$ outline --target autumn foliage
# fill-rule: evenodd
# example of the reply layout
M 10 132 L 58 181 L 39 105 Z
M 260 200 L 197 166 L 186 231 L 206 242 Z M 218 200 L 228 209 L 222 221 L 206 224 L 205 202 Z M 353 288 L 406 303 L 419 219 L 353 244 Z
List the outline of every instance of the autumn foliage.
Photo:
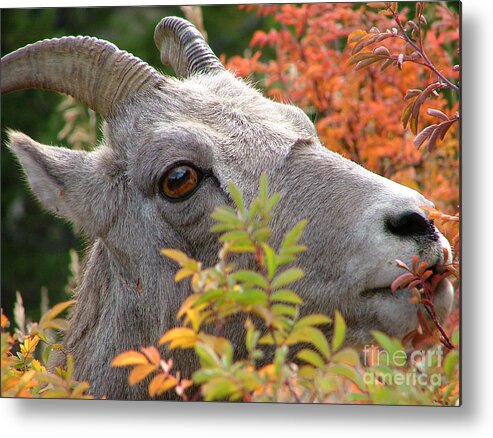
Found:
M 241 77 L 248 78 L 261 86 L 271 98 L 301 106 L 314 122 L 322 142 L 329 148 L 388 178 L 419 191 L 434 202 L 436 208 L 423 207 L 449 240 L 453 249 L 453 262 L 446 268 L 455 277 L 456 302 L 460 295 L 459 269 L 460 250 L 459 246 L 460 116 L 459 50 L 460 46 L 458 2 L 455 10 L 446 2 L 426 3 L 373 2 L 366 4 L 341 3 L 266 5 L 248 5 L 239 7 L 270 19 L 274 24 L 270 30 L 257 30 L 252 37 L 249 50 L 245 55 L 229 58 L 226 65 Z M 453 328 L 458 324 L 459 316 L 457 308 L 451 318 Z
M 264 18 L 272 27 L 255 31 L 245 55 L 222 59 L 227 67 L 263 88 L 270 98 L 300 106 L 312 119 L 324 145 L 378 173 L 417 190 L 433 201 L 436 208 L 422 207 L 452 244 L 453 254 L 437 272 L 414 256 L 412 267 L 396 260 L 403 273 L 391 285 L 394 294 L 404 287 L 411 288 L 421 326 L 400 341 L 374 331 L 375 345 L 363 355 L 344 345 L 346 325 L 339 311 L 330 316 L 319 314 L 300 317 L 301 300 L 295 289 L 296 281 L 305 274 L 296 264 L 297 254 L 307 249 L 299 243 L 306 222 L 302 222 L 289 231 L 279 249 L 269 246 L 270 220 L 280 197 L 269 193 L 266 179 L 261 180 L 258 198 L 248 207 L 233 184 L 229 188 L 236 207 L 220 207 L 214 212 L 215 231 L 223 245 L 216 266 L 208 267 L 174 249 L 164 249 L 162 255 L 177 262 L 176 281 L 190 281 L 191 293 L 177 315 L 178 326 L 162 334 L 159 345 L 123 352 L 112 360 L 112 366 L 129 368 L 128 385 L 147 385 L 150 399 L 170 393 L 180 400 L 210 400 L 451 405 L 459 405 L 459 323 L 460 319 L 459 158 L 460 93 L 459 72 L 459 14 L 446 3 L 410 3 L 384 2 L 367 4 L 337 3 L 239 6 Z M 66 369 L 46 370 L 47 357 L 56 350 L 64 354 L 58 335 L 68 324 L 60 316 L 73 302 L 61 303 L 46 313 L 37 324 L 26 324 L 21 299 L 19 294 L 14 329 L 2 313 L 2 397 L 90 397 L 88 383 L 72 381 L 72 360 L 68 353 Z M 433 308 L 433 291 L 439 281 L 449 276 L 456 289 L 455 307 L 449 321 L 439 321 Z M 233 342 L 224 335 L 223 327 L 232 316 L 244 317 L 246 358 L 235 359 Z M 175 349 L 193 350 L 201 365 L 192 376 L 182 376 L 172 360 Z M 232 253 L 245 253 L 255 261 L 257 270 L 236 270 L 229 258 Z M 401 360 L 400 352 L 423 348 L 419 360 Z M 416 383 L 423 374 L 437 379 Z M 323 327 L 331 327 L 332 338 L 325 337 Z M 77 125 L 72 122 L 65 136 Z M 76 138 L 84 142 L 84 131 Z
M 250 53 L 243 57 L 237 56 L 226 60 L 228 68 L 236 71 L 239 76 L 252 79 L 265 89 L 270 98 L 300 106 L 313 119 L 322 142 L 329 148 L 384 176 L 422 192 L 446 212 L 455 213 L 459 194 L 459 157 L 458 124 L 459 96 L 457 83 L 458 79 L 459 15 L 448 8 L 446 3 L 387 3 L 362 4 L 341 3 L 270 5 L 247 5 L 244 9 L 272 19 L 276 24 L 271 30 L 256 30 L 250 43 Z M 444 139 L 434 138 L 429 151 L 418 150 L 424 135 L 416 143 L 416 137 L 424 128 L 442 123 L 451 121 Z M 429 62 L 451 85 L 445 83 L 420 55 L 422 50 Z

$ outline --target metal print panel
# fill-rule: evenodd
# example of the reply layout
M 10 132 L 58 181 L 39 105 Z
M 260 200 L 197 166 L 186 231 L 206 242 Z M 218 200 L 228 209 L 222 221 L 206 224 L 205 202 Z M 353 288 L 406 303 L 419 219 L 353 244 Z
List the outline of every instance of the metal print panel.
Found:
M 255 402 L 460 406 L 459 146 L 460 134 L 460 4 L 456 2 L 380 2 L 255 5 L 16 9 L 2 10 L 2 248 L 2 397 Z

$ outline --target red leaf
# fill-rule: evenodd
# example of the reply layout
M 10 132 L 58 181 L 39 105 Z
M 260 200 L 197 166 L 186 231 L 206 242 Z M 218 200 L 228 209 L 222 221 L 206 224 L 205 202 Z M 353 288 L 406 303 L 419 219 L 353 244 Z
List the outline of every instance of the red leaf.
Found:
M 390 287 L 391 287 L 392 292 L 396 292 L 397 289 L 403 288 L 407 286 L 410 282 L 416 278 L 415 274 L 409 273 L 404 273 L 395 279 L 392 283 Z
M 427 139 L 434 133 L 438 126 L 438 124 L 433 124 L 429 126 L 428 126 L 421 131 L 417 136 L 414 141 L 414 146 L 416 147 L 417 151 Z

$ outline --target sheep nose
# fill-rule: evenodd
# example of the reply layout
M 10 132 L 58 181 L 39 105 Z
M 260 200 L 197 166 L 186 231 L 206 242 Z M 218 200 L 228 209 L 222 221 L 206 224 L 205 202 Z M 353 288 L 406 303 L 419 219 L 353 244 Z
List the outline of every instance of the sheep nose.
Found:
M 423 214 L 413 211 L 407 211 L 391 217 L 387 221 L 387 228 L 395 235 L 404 237 L 425 236 L 432 238 L 434 240 L 438 240 L 438 236 L 436 230 L 432 221 L 427 219 Z

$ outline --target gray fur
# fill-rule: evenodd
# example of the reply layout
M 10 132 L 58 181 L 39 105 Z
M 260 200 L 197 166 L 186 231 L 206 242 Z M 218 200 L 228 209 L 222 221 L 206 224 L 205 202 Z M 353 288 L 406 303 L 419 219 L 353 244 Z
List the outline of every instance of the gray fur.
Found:
M 175 313 L 190 291 L 185 281 L 175 285 L 173 278 L 177 266 L 158 253 L 163 247 L 180 249 L 209 266 L 217 262 L 218 238 L 209 232 L 212 222 L 210 215 L 217 205 L 231 204 L 227 187 L 229 180 L 237 184 L 249 203 L 256 194 L 261 173 L 267 174 L 271 190 L 283 195 L 273 222 L 273 246 L 279 244 L 285 232 L 303 218 L 310 220 L 302 241 L 310 249 L 298 259 L 307 276 L 295 285 L 306 304 L 303 309 L 305 313 L 342 311 L 348 323 L 348 344 L 358 347 L 371 341 L 370 330 L 378 329 L 398 338 L 417 326 L 416 306 L 409 304 L 409 291 L 390 292 L 389 285 L 401 271 L 395 267 L 395 258 L 410 263 L 412 255 L 418 254 L 431 265 L 442 260 L 442 247 L 451 248 L 437 230 L 434 236 L 392 234 L 385 225 L 388 219 L 409 211 L 424 213 L 419 207 L 428 203 L 419 193 L 372 173 L 328 150 L 321 144 L 308 117 L 299 108 L 272 102 L 227 70 L 203 74 L 199 73 L 182 80 L 166 78 L 164 87 L 148 89 L 124 105 L 105 121 L 103 142 L 91 152 L 76 152 L 60 147 L 42 146 L 21 133 L 10 133 L 10 147 L 21 163 L 33 192 L 49 211 L 74 223 L 93 243 L 88 253 L 81 284 L 76 292 L 77 301 L 64 342 L 66 349 L 75 356 L 75 378 L 90 381 L 94 395 L 122 399 L 144 399 L 148 397 L 145 385 L 127 386 L 128 370 L 115 369 L 108 366 L 113 357 L 124 351 L 156 343 L 165 330 L 178 324 Z M 157 184 L 164 169 L 182 159 L 213 171 L 214 178 L 206 178 L 191 199 L 170 204 L 158 193 Z M 452 301 L 452 286 L 445 280 L 436 295 L 435 302 L 442 319 L 449 314 Z M 192 356 L 177 352 L 175 358 L 176 367 L 188 375 L 197 366 Z M 232 321 L 227 331 L 239 345 L 241 323 Z

